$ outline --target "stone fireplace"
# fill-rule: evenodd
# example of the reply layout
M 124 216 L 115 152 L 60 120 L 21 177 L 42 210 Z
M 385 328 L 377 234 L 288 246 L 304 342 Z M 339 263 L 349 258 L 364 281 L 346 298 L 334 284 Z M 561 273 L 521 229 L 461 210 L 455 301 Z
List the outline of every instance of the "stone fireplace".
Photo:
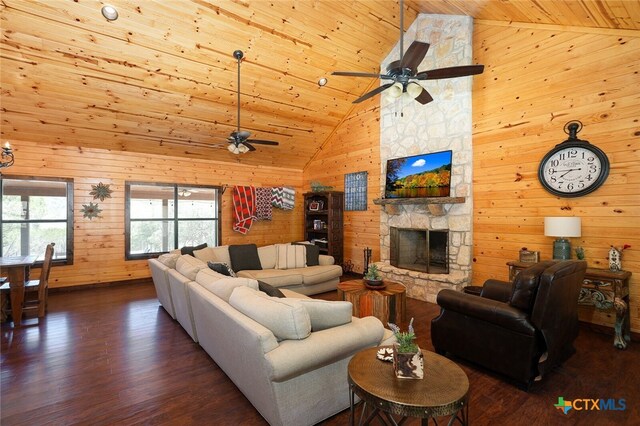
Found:
M 434 230 L 412 229 L 390 227 L 390 264 L 397 268 L 406 269 L 421 272 L 440 274 L 449 274 L 448 246 L 448 230 Z
M 403 283 L 407 288 L 407 296 L 435 303 L 437 294 L 443 288 L 460 289 L 471 282 L 472 245 L 472 151 L 471 136 L 472 130 L 471 99 L 472 77 L 459 78 L 421 82 L 435 100 L 423 106 L 405 94 L 397 100 L 385 92 L 381 94 L 380 130 L 381 194 L 384 194 L 385 167 L 388 159 L 448 150 L 452 150 L 451 198 L 446 200 L 409 199 L 391 203 L 380 200 L 381 243 L 379 268 L 384 278 Z M 428 42 L 431 46 L 419 70 L 472 64 L 472 17 L 462 16 L 421 14 L 406 32 L 404 42 L 405 49 L 414 40 Z M 413 260 L 403 259 L 404 252 L 393 252 L 394 239 L 398 239 L 397 230 L 411 230 L 406 236 L 411 244 L 407 250 L 413 251 Z M 382 64 L 382 70 L 390 62 L 398 59 L 399 42 Z M 446 247 L 434 256 L 428 242 L 437 242 Z

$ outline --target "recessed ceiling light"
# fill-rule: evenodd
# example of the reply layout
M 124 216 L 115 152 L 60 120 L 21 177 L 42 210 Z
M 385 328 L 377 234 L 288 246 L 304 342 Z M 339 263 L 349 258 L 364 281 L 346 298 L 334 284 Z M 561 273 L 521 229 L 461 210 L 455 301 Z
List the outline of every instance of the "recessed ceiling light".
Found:
M 321 87 L 326 85 L 328 82 L 327 78 L 323 77 L 319 79 L 317 84 Z
M 106 5 L 102 7 L 101 12 L 104 17 L 109 21 L 113 21 L 117 19 L 118 17 L 118 13 L 114 6 Z

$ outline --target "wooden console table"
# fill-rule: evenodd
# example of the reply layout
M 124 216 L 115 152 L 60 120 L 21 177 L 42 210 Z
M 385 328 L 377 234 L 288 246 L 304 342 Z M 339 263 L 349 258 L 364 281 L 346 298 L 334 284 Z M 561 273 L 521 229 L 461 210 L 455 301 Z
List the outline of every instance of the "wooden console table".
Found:
M 597 309 L 605 312 L 615 309 L 616 313 L 614 346 L 620 349 L 625 349 L 630 339 L 629 285 L 631 272 L 625 271 L 614 272 L 607 269 L 587 268 L 579 297 L 578 304 L 586 306 L 593 306 Z M 509 267 L 509 279 L 511 282 L 520 271 L 534 265 L 531 263 L 512 261 L 506 263 Z

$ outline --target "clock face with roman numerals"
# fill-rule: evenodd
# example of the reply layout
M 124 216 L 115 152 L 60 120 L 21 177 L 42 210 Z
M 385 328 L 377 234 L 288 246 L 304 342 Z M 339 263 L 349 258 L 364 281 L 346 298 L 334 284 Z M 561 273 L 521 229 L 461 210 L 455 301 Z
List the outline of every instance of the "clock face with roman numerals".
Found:
M 538 175 L 540 182 L 546 190 L 556 195 L 564 197 L 576 197 L 588 194 L 601 186 L 607 178 L 609 171 L 609 161 L 604 152 L 597 147 L 585 141 L 578 142 L 564 142 L 558 145 L 544 156 L 540 164 Z

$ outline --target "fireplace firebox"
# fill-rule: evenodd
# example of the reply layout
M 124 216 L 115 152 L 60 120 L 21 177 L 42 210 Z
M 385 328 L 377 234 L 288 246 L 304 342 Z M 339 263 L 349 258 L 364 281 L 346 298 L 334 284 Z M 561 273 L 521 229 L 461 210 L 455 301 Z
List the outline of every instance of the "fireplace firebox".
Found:
M 405 269 L 434 274 L 449 274 L 448 230 L 433 230 L 390 227 L 390 264 L 398 268 Z

